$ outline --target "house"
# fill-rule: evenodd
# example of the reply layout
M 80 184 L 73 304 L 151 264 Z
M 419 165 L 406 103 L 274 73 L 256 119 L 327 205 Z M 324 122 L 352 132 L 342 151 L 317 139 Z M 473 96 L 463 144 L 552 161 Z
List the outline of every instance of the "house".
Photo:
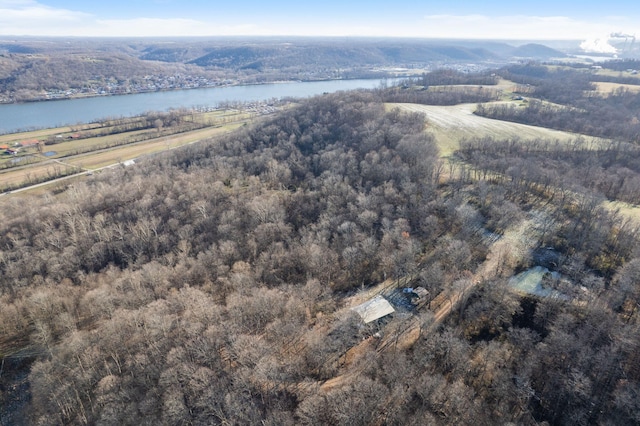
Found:
M 359 314 L 364 323 L 369 323 L 395 312 L 395 310 L 387 300 L 383 296 L 379 295 L 351 309 Z
M 20 146 L 24 147 L 24 148 L 37 146 L 39 143 L 39 141 L 35 139 L 33 140 L 28 140 L 22 141 L 20 142 Z

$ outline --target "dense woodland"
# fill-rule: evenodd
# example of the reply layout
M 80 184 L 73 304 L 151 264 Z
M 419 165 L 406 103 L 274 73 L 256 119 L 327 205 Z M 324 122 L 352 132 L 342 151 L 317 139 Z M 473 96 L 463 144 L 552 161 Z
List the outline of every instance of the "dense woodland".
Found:
M 391 88 L 368 92 L 350 92 L 313 98 L 229 136 L 152 157 L 133 167 L 110 171 L 75 184 L 58 194 L 26 199 L 3 198 L 0 216 L 0 408 L 1 424 L 168 424 L 363 424 L 522 424 L 631 425 L 640 423 L 640 257 L 637 225 L 603 203 L 605 198 L 636 203 L 640 196 L 637 141 L 631 138 L 604 146 L 580 138 L 572 143 L 468 140 L 451 159 L 440 159 L 435 138 L 425 130 L 425 116 L 387 109 L 380 99 L 416 90 Z M 344 305 L 348 297 L 388 279 L 428 289 L 431 301 L 456 292 L 464 297 L 440 323 L 427 305 L 368 325 Z M 509 277 L 534 265 L 546 266 L 564 278 L 544 281 L 561 297 L 539 297 L 511 291 Z M 379 344 L 416 325 L 420 336 L 407 347 Z M 347 351 L 366 342 L 356 359 L 347 361 Z

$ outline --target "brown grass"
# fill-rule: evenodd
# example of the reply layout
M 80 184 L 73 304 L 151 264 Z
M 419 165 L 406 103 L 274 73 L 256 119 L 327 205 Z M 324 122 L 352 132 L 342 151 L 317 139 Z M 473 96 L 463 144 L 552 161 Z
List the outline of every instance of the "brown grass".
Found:
M 458 149 L 462 140 L 479 137 L 491 137 L 499 139 L 518 138 L 524 141 L 533 141 L 542 139 L 567 141 L 577 138 L 576 134 L 539 127 L 491 119 L 474 115 L 476 104 L 463 104 L 451 106 L 436 106 L 412 104 L 392 103 L 387 106 L 392 109 L 396 107 L 408 111 L 425 113 L 427 122 L 427 130 L 434 135 L 442 156 L 448 156 Z
M 599 82 L 595 83 L 596 88 L 595 93 L 596 93 L 602 96 L 606 96 L 617 90 L 624 89 L 634 93 L 640 92 L 640 78 L 637 85 L 606 82 Z

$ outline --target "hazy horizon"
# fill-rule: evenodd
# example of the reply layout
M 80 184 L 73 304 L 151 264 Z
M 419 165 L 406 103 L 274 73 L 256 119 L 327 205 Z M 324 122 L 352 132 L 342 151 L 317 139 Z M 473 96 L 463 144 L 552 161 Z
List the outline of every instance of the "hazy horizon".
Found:
M 461 0 L 430 4 L 411 0 L 400 5 L 386 2 L 341 2 L 330 0 L 323 3 L 300 4 L 289 0 L 282 0 L 269 3 L 243 0 L 225 4 L 214 4 L 201 0 L 180 1 L 168 0 L 114 0 L 110 2 L 85 2 L 77 0 L 0 0 L 0 36 L 138 37 L 217 36 L 307 36 L 427 38 L 442 39 L 521 40 L 580 40 L 588 50 L 613 53 L 610 35 L 616 33 L 630 38 L 640 31 L 640 10 L 630 1 L 588 3 L 539 1 L 535 5 L 503 1 L 493 1 L 480 4 L 469 0 Z

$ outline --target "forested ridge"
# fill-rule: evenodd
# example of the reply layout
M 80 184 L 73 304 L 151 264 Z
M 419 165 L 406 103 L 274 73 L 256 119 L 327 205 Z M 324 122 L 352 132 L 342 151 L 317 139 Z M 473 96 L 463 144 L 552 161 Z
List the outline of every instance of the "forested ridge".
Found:
M 285 81 L 396 77 L 445 66 L 466 69 L 479 69 L 507 62 L 512 56 L 542 59 L 563 57 L 564 53 L 538 45 L 513 46 L 503 42 L 449 40 L 307 37 L 233 37 L 153 39 L 149 38 L 18 38 L 0 41 L 0 102 L 4 103 L 165 90 Z
M 627 141 L 602 148 L 578 139 L 571 143 L 470 140 L 448 161 L 439 157 L 436 140 L 426 129 L 424 115 L 388 110 L 382 102 L 403 90 L 391 87 L 390 91 L 350 92 L 312 98 L 234 134 L 151 157 L 132 167 L 110 171 L 74 184 L 59 194 L 25 199 L 3 199 L 0 214 L 0 407 L 2 424 L 261 424 L 604 424 L 637 424 L 640 420 L 640 341 L 637 306 L 640 295 L 640 262 L 636 224 L 603 204 L 603 199 L 637 202 L 636 146 Z M 428 302 L 367 325 L 347 305 L 349 298 L 384 281 L 428 290 Z M 538 264 L 562 276 L 546 275 L 543 284 L 560 296 L 543 297 L 512 291 L 510 277 Z M 397 344 L 408 328 L 420 332 L 407 346 Z M 579 181 L 585 162 L 596 172 L 592 180 Z M 451 303 L 448 317 L 435 321 L 434 310 Z

